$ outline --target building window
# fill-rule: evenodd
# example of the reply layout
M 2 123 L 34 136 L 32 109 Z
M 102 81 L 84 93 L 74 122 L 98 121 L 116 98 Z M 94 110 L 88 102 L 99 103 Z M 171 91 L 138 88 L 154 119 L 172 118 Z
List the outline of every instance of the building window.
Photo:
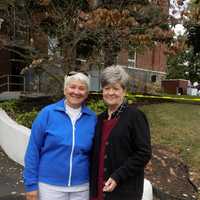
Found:
M 51 56 L 55 55 L 56 54 L 58 56 L 60 56 L 60 52 L 58 48 L 59 43 L 57 38 L 55 36 L 55 38 L 48 36 L 48 55 Z
M 135 60 L 133 59 L 128 59 L 128 67 L 134 68 L 135 66 Z
M 157 79 L 156 75 L 152 75 L 151 78 L 151 82 L 156 82 L 156 78 Z
M 136 66 L 136 52 L 132 52 L 130 53 L 129 51 L 128 60 L 128 67 L 131 68 L 135 68 Z

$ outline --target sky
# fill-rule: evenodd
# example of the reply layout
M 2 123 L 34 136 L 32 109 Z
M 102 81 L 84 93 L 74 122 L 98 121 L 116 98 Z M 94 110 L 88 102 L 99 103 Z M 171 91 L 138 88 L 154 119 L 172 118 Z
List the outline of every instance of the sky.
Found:
M 177 24 L 174 29 L 176 35 L 183 35 L 185 32 L 185 30 L 182 24 Z
M 176 2 L 176 0 L 170 0 L 172 7 L 170 10 L 170 14 L 174 16 L 176 18 L 180 18 L 180 15 L 181 11 L 182 11 L 187 8 L 187 5 L 190 0 L 185 0 L 184 4 L 182 6 L 178 6 Z M 178 35 L 183 35 L 185 31 L 185 30 L 182 24 L 177 24 L 174 29 L 174 30 L 177 36 Z M 172 10 L 174 10 L 177 12 L 172 12 Z

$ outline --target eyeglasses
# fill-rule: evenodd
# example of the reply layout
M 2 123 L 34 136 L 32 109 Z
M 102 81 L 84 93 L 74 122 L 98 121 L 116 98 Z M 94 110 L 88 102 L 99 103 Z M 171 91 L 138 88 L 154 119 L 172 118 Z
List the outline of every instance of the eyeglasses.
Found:
M 87 76 L 88 77 L 89 76 L 88 73 L 87 73 L 84 71 L 72 71 L 68 73 L 67 76 L 71 76 L 76 74 L 81 73 Z

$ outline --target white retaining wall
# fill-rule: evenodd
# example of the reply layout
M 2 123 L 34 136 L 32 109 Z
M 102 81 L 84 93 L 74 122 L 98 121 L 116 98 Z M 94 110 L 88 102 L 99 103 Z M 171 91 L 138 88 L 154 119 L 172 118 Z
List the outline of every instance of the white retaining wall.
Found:
M 16 162 L 24 166 L 24 156 L 28 142 L 30 134 L 30 129 L 18 124 L 8 116 L 4 110 L 0 108 L 0 145 L 1 147 L 10 158 Z

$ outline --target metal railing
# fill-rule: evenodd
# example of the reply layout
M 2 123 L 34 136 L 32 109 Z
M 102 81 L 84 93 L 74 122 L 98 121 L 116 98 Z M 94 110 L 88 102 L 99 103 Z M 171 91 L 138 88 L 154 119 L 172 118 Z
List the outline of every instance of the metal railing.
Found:
M 25 77 L 22 75 L 11 75 L 5 74 L 7 75 L 1 75 L 0 78 L 0 92 L 11 91 L 21 91 L 25 92 Z

